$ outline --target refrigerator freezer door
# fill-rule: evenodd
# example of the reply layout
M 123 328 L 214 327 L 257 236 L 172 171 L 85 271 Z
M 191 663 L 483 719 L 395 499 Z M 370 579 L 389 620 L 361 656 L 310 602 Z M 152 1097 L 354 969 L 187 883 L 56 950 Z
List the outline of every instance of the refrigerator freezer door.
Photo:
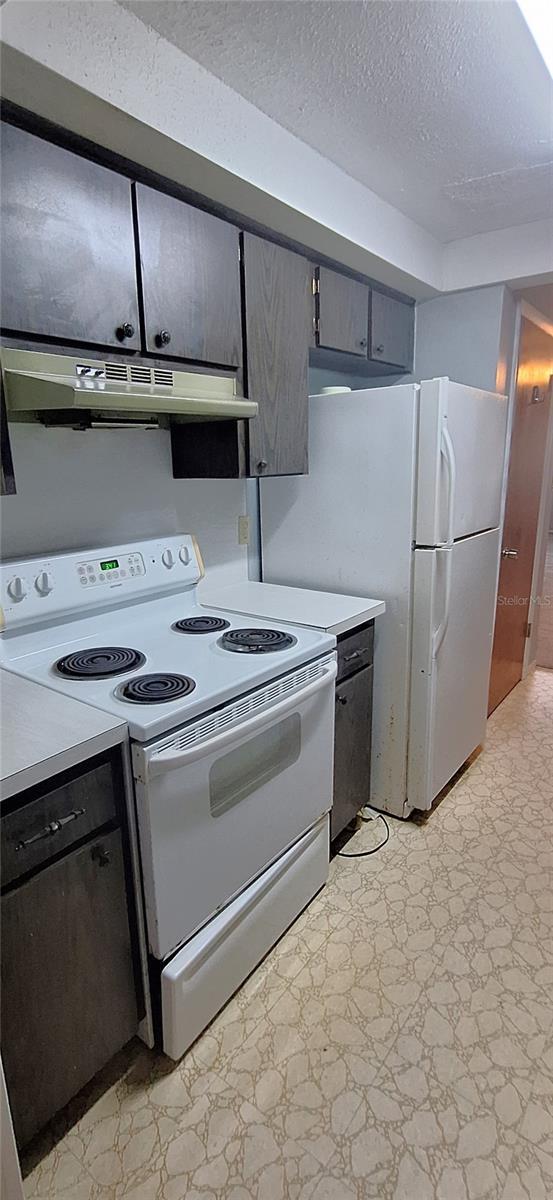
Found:
M 372 739 L 371 795 L 373 805 L 403 817 L 406 788 L 406 754 L 409 702 L 412 546 L 415 524 L 415 491 L 418 396 L 418 385 L 400 385 L 309 398 L 309 476 L 261 480 L 261 505 L 264 581 L 323 589 L 345 594 L 375 596 L 386 601 L 386 613 L 375 622 L 373 734 Z
M 487 701 L 493 634 L 499 542 L 499 530 L 495 529 L 462 540 L 443 550 L 415 550 L 412 661 L 407 791 L 409 806 L 419 809 L 428 809 L 437 795 L 485 737 Z
M 416 531 L 417 546 L 430 547 L 498 526 L 500 521 L 508 404 L 507 397 L 454 383 L 444 377 L 421 383 L 419 432 L 418 494 Z

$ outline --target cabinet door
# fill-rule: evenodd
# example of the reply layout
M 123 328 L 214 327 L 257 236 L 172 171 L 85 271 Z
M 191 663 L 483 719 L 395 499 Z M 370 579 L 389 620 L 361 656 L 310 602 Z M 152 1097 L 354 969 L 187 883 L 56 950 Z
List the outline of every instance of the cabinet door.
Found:
M 334 793 L 331 817 L 331 841 L 335 838 L 355 816 L 359 809 L 370 802 L 371 721 L 372 717 L 372 684 L 373 668 L 362 670 L 338 685 L 336 689 L 335 753 L 334 768 Z
M 243 256 L 247 365 L 247 396 L 259 404 L 258 416 L 248 422 L 250 475 L 300 474 L 307 471 L 308 365 L 310 307 L 310 274 L 308 260 L 288 250 L 246 232 L 243 236 Z
M 59 339 L 112 346 L 139 347 L 137 291 L 130 182 L 118 174 L 11 125 L 2 124 L 1 322 L 4 329 Z
M 318 270 L 318 302 L 317 311 L 318 323 L 317 344 L 322 347 L 345 352 L 363 357 L 367 357 L 369 306 L 369 289 L 367 285 L 321 266 Z
M 2 897 L 2 1052 L 17 1141 L 20 1146 L 25 1144 L 137 1031 L 138 1020 L 124 875 L 121 835 L 118 829 L 73 852 Z
M 407 371 L 412 370 L 413 360 L 414 316 L 414 307 L 373 290 L 371 301 L 371 340 L 370 357 L 377 361 L 397 365 Z
M 142 185 L 136 185 L 137 207 L 146 343 L 147 351 L 236 368 L 241 364 L 241 321 L 239 231 L 232 225 L 174 198 Z

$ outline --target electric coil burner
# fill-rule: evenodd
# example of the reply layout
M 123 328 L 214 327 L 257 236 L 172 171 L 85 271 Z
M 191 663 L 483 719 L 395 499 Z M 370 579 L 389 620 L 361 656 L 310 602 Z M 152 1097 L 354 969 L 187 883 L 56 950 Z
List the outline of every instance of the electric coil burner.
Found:
M 200 634 L 217 632 L 230 628 L 230 622 L 222 618 L 206 615 L 199 617 L 193 617 L 180 620 L 176 622 L 172 625 L 172 629 L 180 633 L 191 634 L 199 633 Z
M 61 674 L 73 679 L 82 678 L 94 679 L 112 676 L 130 671 L 143 665 L 146 660 L 144 655 L 137 650 L 124 647 L 93 647 L 75 651 L 59 659 L 56 664 L 56 670 Z
M 263 628 L 241 628 L 239 629 L 231 629 L 223 635 L 219 643 L 224 649 L 238 653 L 261 654 L 288 649 L 296 644 L 297 639 L 293 636 L 280 630 Z
M 131 702 L 141 704 L 157 704 L 176 700 L 187 695 L 195 689 L 196 685 L 195 681 L 183 675 L 172 673 L 159 673 L 135 676 L 117 690 L 120 697 Z

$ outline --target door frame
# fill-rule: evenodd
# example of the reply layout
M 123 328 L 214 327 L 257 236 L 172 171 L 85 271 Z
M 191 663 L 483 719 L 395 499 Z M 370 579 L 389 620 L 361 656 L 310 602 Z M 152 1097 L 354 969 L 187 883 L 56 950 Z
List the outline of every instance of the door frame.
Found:
M 550 498 L 550 488 L 548 481 L 553 471 L 553 402 L 551 403 L 540 498 L 531 586 L 531 600 L 528 615 L 528 619 L 532 626 L 534 635 L 526 640 L 521 679 L 526 677 L 536 664 L 536 612 L 538 592 L 542 585 L 539 566 L 543 570 L 548 531 Z M 501 535 L 500 544 L 502 544 L 508 486 L 509 470 L 516 403 L 517 382 L 521 329 L 523 317 L 553 337 L 553 326 L 541 313 L 525 300 L 519 299 L 517 305 L 510 376 L 507 391 L 509 402 L 501 509 Z M 499 558 L 497 571 L 496 594 L 498 589 L 501 564 L 501 558 Z
M 550 380 L 551 402 L 543 471 L 540 502 L 536 533 L 536 543 L 531 585 L 531 597 L 528 615 L 528 620 L 532 628 L 531 635 L 526 641 L 522 678 L 535 668 L 537 647 L 537 608 L 543 585 L 543 578 L 551 511 L 551 482 L 553 475 L 553 384 Z M 521 301 L 521 315 L 534 323 L 553 338 L 553 325 L 544 318 L 539 312 L 526 302 Z

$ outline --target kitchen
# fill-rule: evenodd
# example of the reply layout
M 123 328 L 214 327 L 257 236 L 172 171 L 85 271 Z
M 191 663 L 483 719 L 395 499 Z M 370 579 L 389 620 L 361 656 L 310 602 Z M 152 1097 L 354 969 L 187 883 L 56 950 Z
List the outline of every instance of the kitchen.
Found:
M 413 898 L 427 887 L 435 838 L 444 864 L 456 845 L 467 880 L 451 880 L 451 918 L 475 912 L 479 886 L 485 888 L 481 852 L 457 825 L 475 776 L 486 794 L 512 697 L 488 728 L 487 747 L 437 807 L 435 802 L 484 740 L 499 563 L 512 568 L 499 532 L 511 484 L 506 447 L 516 436 L 517 346 L 525 320 L 550 344 L 538 270 L 530 300 L 506 267 L 486 279 L 459 271 L 459 286 L 430 290 L 366 249 L 352 254 L 343 235 L 249 185 L 194 152 L 166 154 L 168 130 L 143 131 L 137 98 L 111 109 L 100 91 L 68 109 L 77 84 L 49 58 L 94 31 L 94 10 L 68 11 L 47 44 L 37 6 L 14 4 L 4 15 L 2 370 L 5 403 L 2 518 L 3 912 L 3 1061 L 28 1194 L 160 1195 L 308 1194 L 320 1184 L 332 1194 L 437 1194 L 443 1172 L 492 1177 L 486 1140 L 458 1160 L 445 1143 L 433 1164 L 416 1138 L 387 1152 L 376 1092 L 410 1122 L 430 1119 L 429 1105 L 398 1100 L 396 1079 L 407 1068 L 401 1031 L 424 981 L 445 1021 L 449 950 Z M 541 556 L 551 454 L 551 427 L 542 438 L 531 564 Z M 520 661 L 521 688 L 540 687 L 528 700 L 535 729 L 547 722 L 550 676 Z M 263 1096 L 301 1042 L 311 1064 L 285 1101 Z M 200 1125 L 233 1110 L 240 1150 L 206 1151 Z M 165 1108 L 166 1133 L 147 1124 L 123 1132 L 132 1097 Z M 155 35 L 127 6 L 110 5 L 110 20 L 138 40 Z M 516 865 L 510 833 L 480 829 L 484 848 L 510 843 L 504 873 Z M 486 1117 L 486 1105 L 464 1102 L 456 1117 L 467 1130 Z M 533 382 L 532 414 L 548 416 L 547 375 Z M 165 68 L 193 63 L 161 32 Z M 348 1083 L 324 1093 L 324 1054 Z M 523 1110 L 516 1154 L 530 1153 Z M 524 1094 L 525 1073 L 500 1085 Z M 202 1110 L 194 1136 L 186 1130 L 197 1103 Z M 480 818 L 500 822 L 501 802 Z M 119 1078 L 111 1078 L 113 1056 L 123 1055 Z M 353 1044 L 335 1026 L 348 1021 Z

